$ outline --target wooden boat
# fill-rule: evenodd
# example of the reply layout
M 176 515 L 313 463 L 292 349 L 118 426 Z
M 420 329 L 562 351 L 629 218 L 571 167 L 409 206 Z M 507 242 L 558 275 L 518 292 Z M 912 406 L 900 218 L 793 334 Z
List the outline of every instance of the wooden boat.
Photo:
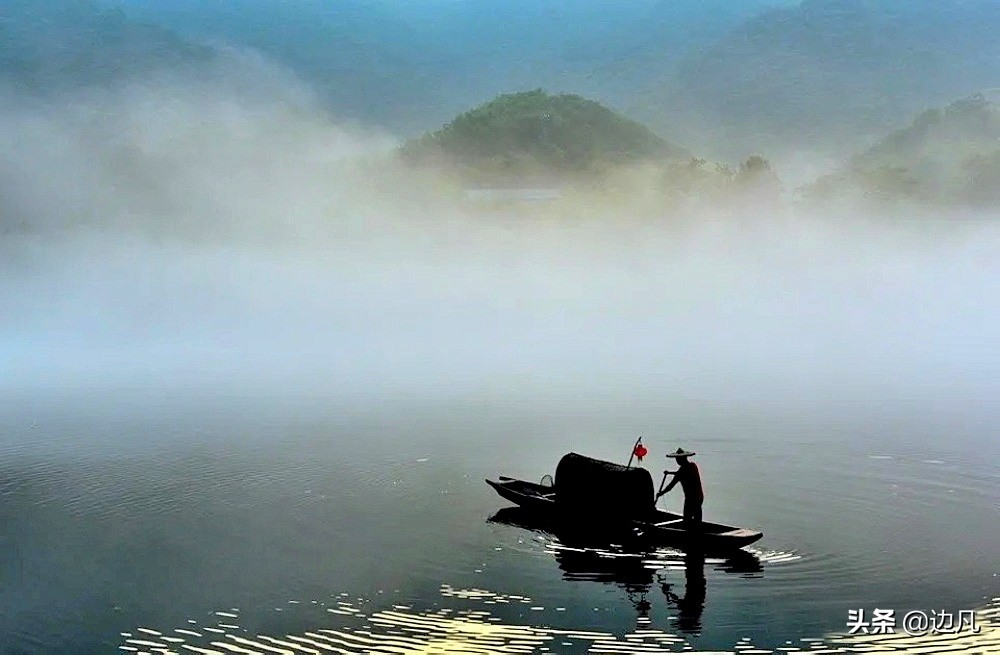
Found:
M 677 555 L 663 554 L 662 544 L 641 540 L 629 526 L 619 526 L 608 532 L 582 522 L 561 521 L 557 516 L 516 506 L 507 506 L 498 510 L 487 522 L 527 530 L 552 537 L 563 547 L 550 549 L 566 579 L 621 583 L 652 582 L 655 569 L 647 566 L 650 557 L 660 559 L 667 557 L 677 562 Z M 762 565 L 759 557 L 754 553 L 741 549 L 724 549 L 724 552 L 714 553 L 689 549 L 683 553 L 684 566 L 705 566 L 707 557 L 713 557 L 708 561 L 716 570 L 748 576 L 761 573 Z
M 653 544 L 676 547 L 681 549 L 720 552 L 737 549 L 762 539 L 762 532 L 740 527 L 703 521 L 698 530 L 687 529 L 681 515 L 657 509 L 652 499 L 652 480 L 644 469 L 631 469 L 570 453 L 562 459 L 557 470 L 556 486 L 548 486 L 501 476 L 498 481 L 485 481 L 502 497 L 525 509 L 584 528 L 605 532 L 624 531 L 629 537 Z M 560 480 L 574 480 L 572 475 L 560 472 L 577 470 L 580 462 L 606 479 L 593 483 L 589 496 L 583 499 L 568 497 L 564 487 L 557 493 Z M 608 489 L 608 479 L 622 478 L 626 470 L 632 479 L 640 480 L 628 493 L 639 495 L 632 503 L 627 496 L 601 491 Z M 596 494 L 600 492 L 603 503 L 593 504 Z M 649 494 L 643 489 L 648 478 Z M 607 503 L 609 497 L 614 503 Z

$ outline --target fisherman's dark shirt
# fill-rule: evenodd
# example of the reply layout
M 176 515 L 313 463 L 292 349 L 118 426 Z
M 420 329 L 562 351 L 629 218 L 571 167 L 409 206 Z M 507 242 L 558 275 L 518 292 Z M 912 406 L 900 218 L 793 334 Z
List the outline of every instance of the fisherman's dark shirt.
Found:
M 686 499 L 701 502 L 705 499 L 701 481 L 700 472 L 697 464 L 690 462 L 685 463 L 680 463 L 676 477 L 684 492 Z

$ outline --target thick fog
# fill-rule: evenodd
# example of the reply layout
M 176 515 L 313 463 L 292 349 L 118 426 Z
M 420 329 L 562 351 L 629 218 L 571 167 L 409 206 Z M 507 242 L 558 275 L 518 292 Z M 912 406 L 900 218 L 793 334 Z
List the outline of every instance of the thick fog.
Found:
M 687 400 L 788 407 L 833 403 L 841 407 L 939 405 L 947 415 L 988 414 L 1000 389 L 997 303 L 1000 296 L 1000 230 L 993 216 L 882 217 L 745 214 L 660 218 L 622 201 L 606 209 L 552 213 L 478 211 L 440 177 L 403 171 L 392 160 L 397 137 L 342 122 L 322 110 L 300 83 L 262 62 L 242 60 L 234 73 L 198 80 L 170 77 L 32 102 L 7 94 L 0 105 L 0 392 L 9 399 L 70 392 L 99 397 L 129 390 L 152 394 L 304 398 L 372 413 L 402 401 L 442 405 L 466 401 L 584 406 L 594 402 L 668 404 Z

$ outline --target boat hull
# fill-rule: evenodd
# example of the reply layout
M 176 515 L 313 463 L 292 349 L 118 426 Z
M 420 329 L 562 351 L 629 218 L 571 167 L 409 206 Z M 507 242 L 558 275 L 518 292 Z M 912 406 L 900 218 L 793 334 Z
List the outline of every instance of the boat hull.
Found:
M 611 538 L 632 540 L 654 545 L 669 546 L 685 550 L 696 550 L 710 552 L 723 552 L 738 549 L 758 541 L 764 535 L 759 531 L 717 523 L 703 522 L 698 529 L 687 529 L 681 515 L 659 510 L 635 517 L 597 516 L 562 506 L 557 500 L 553 488 L 515 479 L 503 478 L 499 481 L 485 480 L 501 497 L 525 509 L 579 530 L 585 530 L 606 534 Z

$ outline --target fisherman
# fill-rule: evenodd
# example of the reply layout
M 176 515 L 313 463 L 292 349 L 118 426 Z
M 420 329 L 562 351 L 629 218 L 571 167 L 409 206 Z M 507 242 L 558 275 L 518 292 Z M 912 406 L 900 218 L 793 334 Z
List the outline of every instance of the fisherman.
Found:
M 685 498 L 683 516 L 687 529 L 699 528 L 702 520 L 702 507 L 704 496 L 699 469 L 696 463 L 690 462 L 688 458 L 695 455 L 695 452 L 686 451 L 681 447 L 665 456 L 677 459 L 678 465 L 678 471 L 664 471 L 664 476 L 670 475 L 674 476 L 668 486 L 657 493 L 655 499 L 656 500 L 670 491 L 679 483 L 683 489 Z

